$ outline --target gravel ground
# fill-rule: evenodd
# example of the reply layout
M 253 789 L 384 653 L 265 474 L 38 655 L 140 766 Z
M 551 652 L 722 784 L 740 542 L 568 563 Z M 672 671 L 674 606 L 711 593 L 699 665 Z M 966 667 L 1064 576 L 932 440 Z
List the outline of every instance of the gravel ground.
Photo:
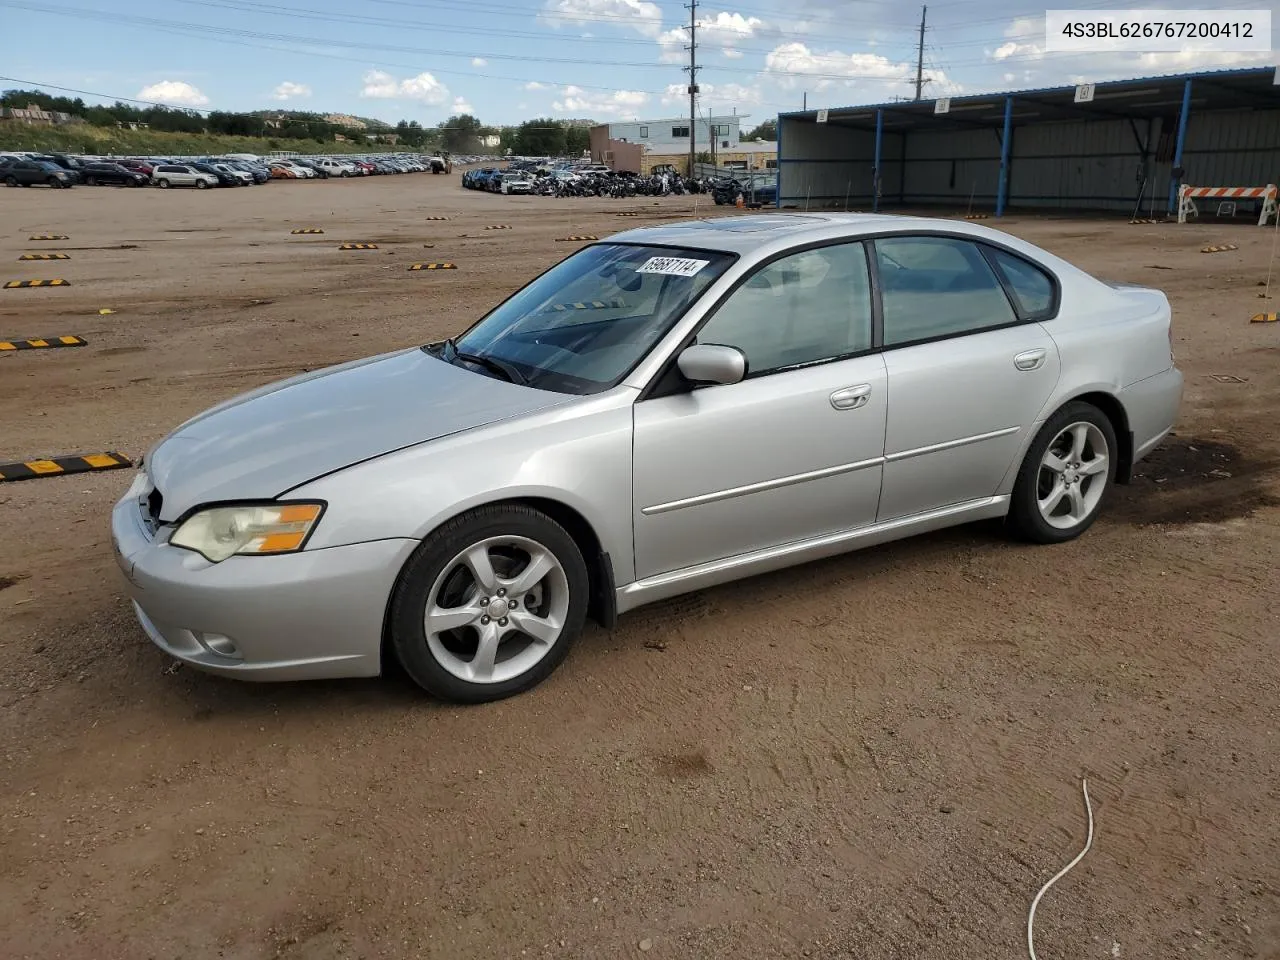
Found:
M 1094 851 L 1041 902 L 1036 929 L 1040 958 L 1280 958 L 1280 643 L 1279 326 L 1251 325 L 1275 232 L 1242 225 L 1135 226 L 1112 221 L 1010 217 L 1002 225 L 1106 278 L 1160 285 L 1170 294 L 1187 393 L 1177 433 L 1110 502 L 1103 519 L 1082 539 L 1053 549 L 1009 543 L 997 523 L 964 527 L 711 590 L 626 615 L 613 633 L 592 629 L 552 679 L 523 697 L 472 709 L 427 700 L 404 679 L 248 686 L 176 669 L 135 626 L 110 555 L 107 513 L 129 478 L 123 471 L 0 485 L 0 951 L 11 958 L 157 958 L 788 957 L 977 960 L 1024 955 L 1025 914 L 1034 891 L 1081 847 L 1085 825 L 1078 779 L 1088 776 L 1098 822 Z M 0 291 L 0 338 L 81 334 L 87 348 L 0 354 L 0 461 L 106 449 L 137 455 L 184 418 L 234 393 L 296 372 L 453 333 L 574 247 L 555 236 L 600 234 L 691 212 L 692 198 L 619 201 L 504 198 L 460 190 L 457 174 L 208 191 L 0 191 L 0 279 L 68 278 L 69 288 Z M 22 251 L 68 251 L 70 262 L 15 263 Z M 408 273 L 410 261 L 453 260 L 458 271 Z M 338 252 L 340 241 L 377 242 L 379 250 Z M 71 235 L 60 244 L 25 241 L 45 231 Z M 1239 251 L 1203 255 L 1200 246 L 1236 242 Z

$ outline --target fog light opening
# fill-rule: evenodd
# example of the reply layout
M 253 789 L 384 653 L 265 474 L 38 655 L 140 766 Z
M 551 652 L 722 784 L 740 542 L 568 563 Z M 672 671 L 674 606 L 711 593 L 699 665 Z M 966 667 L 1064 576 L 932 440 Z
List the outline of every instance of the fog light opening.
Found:
M 209 652 L 217 656 L 228 659 L 241 660 L 242 656 L 233 640 L 225 635 L 210 633 L 197 632 L 195 635 L 199 643 Z

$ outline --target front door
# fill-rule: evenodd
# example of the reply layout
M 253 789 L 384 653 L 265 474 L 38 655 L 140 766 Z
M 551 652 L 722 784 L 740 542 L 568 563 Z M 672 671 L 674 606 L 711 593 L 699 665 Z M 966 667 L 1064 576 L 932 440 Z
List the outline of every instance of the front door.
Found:
M 871 351 L 871 302 L 866 256 L 861 243 L 846 243 L 797 253 L 771 262 L 746 278 L 697 333 L 697 342 L 738 346 L 748 358 L 748 376 L 740 383 L 708 386 L 638 402 L 634 411 L 634 521 L 636 575 L 640 578 L 873 523 L 880 492 L 887 398 L 884 359 Z

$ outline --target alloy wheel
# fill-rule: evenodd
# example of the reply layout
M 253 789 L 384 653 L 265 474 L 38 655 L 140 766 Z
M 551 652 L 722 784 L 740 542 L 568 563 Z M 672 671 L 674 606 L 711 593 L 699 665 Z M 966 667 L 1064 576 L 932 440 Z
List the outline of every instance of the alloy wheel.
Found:
M 569 584 L 563 565 L 549 549 L 533 539 L 512 536 L 487 538 L 461 551 L 444 567 L 429 591 L 423 618 L 428 649 L 439 665 L 457 678 L 473 683 L 498 684 L 527 673 L 551 651 L 563 632 L 569 608 Z
M 1104 433 L 1093 423 L 1078 421 L 1065 426 L 1047 447 L 1040 464 L 1037 480 L 1037 505 L 1044 520 L 1053 527 L 1063 530 L 1070 529 L 1086 521 L 1097 507 L 1105 490 L 1108 476 L 1110 451 Z

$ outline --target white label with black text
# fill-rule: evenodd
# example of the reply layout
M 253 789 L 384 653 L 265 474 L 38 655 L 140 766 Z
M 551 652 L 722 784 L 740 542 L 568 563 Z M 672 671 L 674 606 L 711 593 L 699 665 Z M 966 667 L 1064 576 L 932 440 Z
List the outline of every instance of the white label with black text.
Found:
M 637 269 L 637 273 L 688 277 L 692 277 L 711 262 L 706 260 L 670 257 L 652 257 Z

